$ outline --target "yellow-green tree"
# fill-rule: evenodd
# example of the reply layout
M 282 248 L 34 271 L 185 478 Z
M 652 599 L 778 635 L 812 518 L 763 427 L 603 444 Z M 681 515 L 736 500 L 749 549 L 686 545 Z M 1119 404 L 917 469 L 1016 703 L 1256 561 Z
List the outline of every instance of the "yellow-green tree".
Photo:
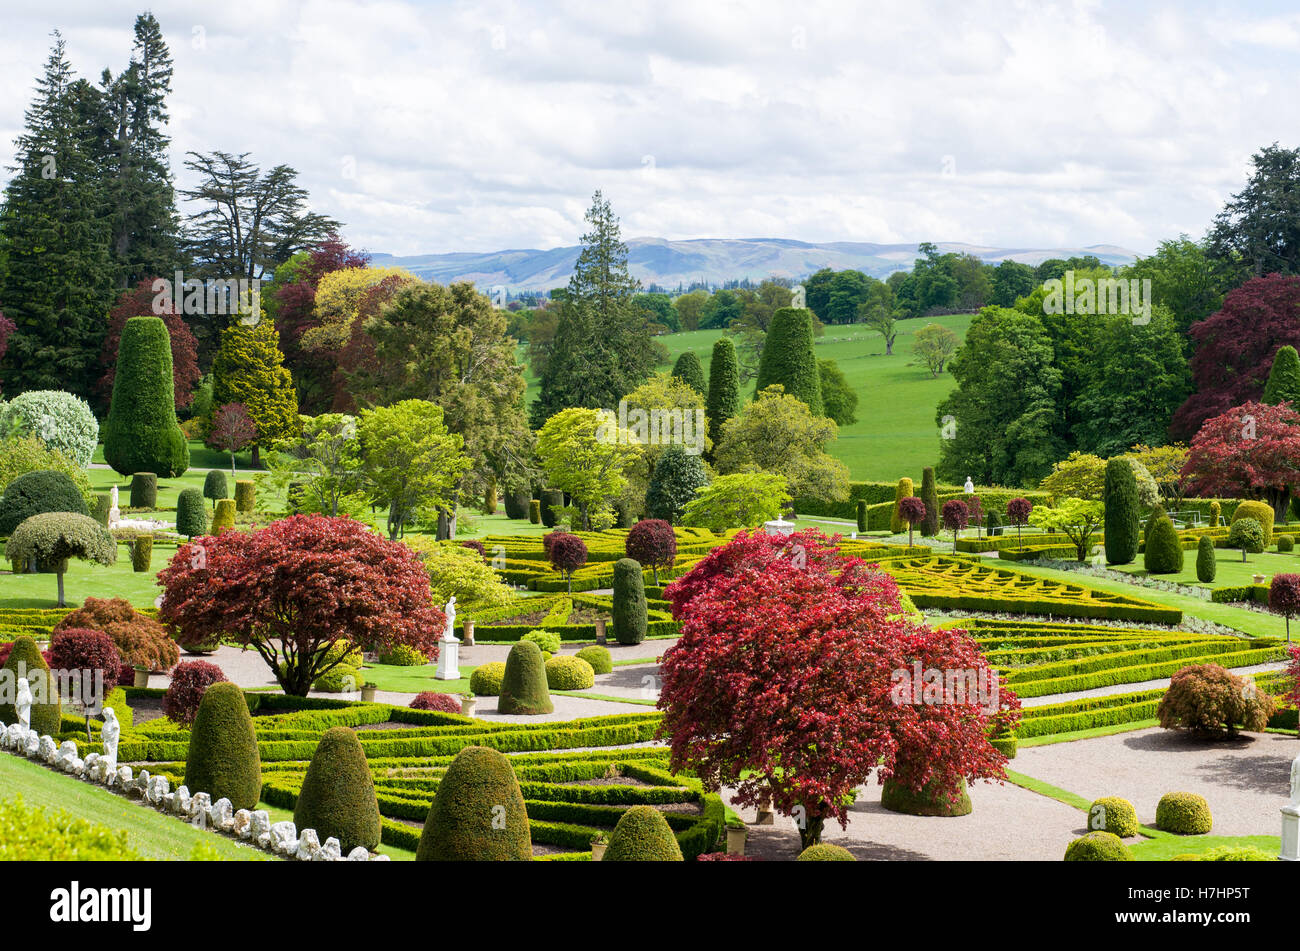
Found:
M 213 407 L 234 403 L 242 404 L 258 431 L 253 445 L 253 466 L 260 466 L 259 447 L 297 436 L 300 431 L 297 396 L 290 371 L 283 364 L 284 358 L 279 346 L 279 336 L 271 320 L 261 319 L 252 325 L 235 320 L 223 333 L 221 346 L 213 365 Z
M 537 434 L 536 452 L 551 486 L 568 493 L 574 503 L 574 527 L 583 530 L 608 527 L 613 521 L 610 501 L 624 490 L 627 483 L 625 474 L 641 454 L 642 449 L 618 424 L 617 414 L 587 408 L 569 408 L 550 417 Z

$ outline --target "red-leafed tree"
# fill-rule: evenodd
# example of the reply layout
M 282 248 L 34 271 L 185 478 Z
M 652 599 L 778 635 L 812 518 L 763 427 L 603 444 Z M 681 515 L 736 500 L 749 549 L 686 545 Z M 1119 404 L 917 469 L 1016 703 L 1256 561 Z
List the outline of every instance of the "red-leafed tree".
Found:
M 978 496 L 972 495 L 967 497 L 967 504 L 970 523 L 976 526 L 977 532 L 977 538 L 980 537 L 981 529 L 985 519 L 985 513 L 982 507 L 982 502 Z
M 410 646 L 436 661 L 438 638 L 445 625 L 444 613 L 432 604 L 428 577 L 418 556 L 406 545 L 382 538 L 363 523 L 349 518 L 298 514 L 254 532 L 225 532 L 216 537 L 205 536 L 181 547 L 157 578 L 164 591 L 159 615 L 183 646 L 208 644 L 218 634 L 254 648 L 266 662 L 287 694 L 305 697 L 312 682 L 344 660 L 348 651 L 329 648 L 344 641 L 364 650 L 387 652 L 399 645 Z
M 941 518 L 944 526 L 953 532 L 954 553 L 956 551 L 956 542 L 960 531 L 968 525 L 969 513 L 966 503 L 961 500 L 953 499 L 944 503 L 941 509 Z
M 257 437 L 256 427 L 242 403 L 231 403 L 219 407 L 214 414 L 213 421 L 206 443 L 210 448 L 230 452 L 232 479 L 236 475 L 235 454 L 254 442 Z
M 627 556 L 637 561 L 642 565 L 651 567 L 655 585 L 659 584 L 657 573 L 659 567 L 670 568 L 675 561 L 677 550 L 675 533 L 670 523 L 661 519 L 643 519 L 635 524 L 629 531 L 625 543 L 625 549 Z
M 87 739 L 90 739 L 90 717 L 100 712 L 105 692 L 117 686 L 122 660 L 121 653 L 112 637 L 101 631 L 84 628 L 65 628 L 53 634 L 49 661 L 51 669 L 70 672 L 76 677 L 80 688 L 78 699 L 83 713 L 86 718 Z M 92 681 L 98 678 L 99 693 Z
M 1028 521 L 1029 516 L 1032 512 L 1033 506 L 1029 500 L 1022 497 L 1018 497 L 1007 501 L 1006 512 L 1008 519 L 1017 529 L 1017 545 L 1021 544 L 1021 529 Z
M 1290 648 L 1291 661 L 1287 670 L 1287 676 L 1291 685 L 1290 691 L 1283 697 L 1290 705 L 1300 707 L 1300 646 Z
M 1207 419 L 1224 414 L 1232 407 L 1261 398 L 1277 350 L 1285 344 L 1300 348 L 1300 277 L 1273 274 L 1248 281 L 1227 295 L 1219 311 L 1191 326 L 1189 333 L 1194 342 L 1194 353 L 1190 362 L 1195 390 L 1174 415 L 1170 429 L 1175 438 L 1183 439 L 1198 431 Z
M 228 680 L 221 668 L 209 662 L 197 660 L 179 663 L 172 673 L 171 679 L 162 701 L 163 712 L 172 721 L 187 726 L 193 723 L 203 696 L 210 685 Z
M 370 403 L 374 394 L 358 390 L 361 378 L 372 380 L 384 376 L 384 371 L 402 372 L 402 368 L 380 366 L 373 339 L 364 329 L 368 320 L 379 313 L 398 291 L 410 282 L 398 275 L 391 275 L 363 292 L 357 304 L 357 316 L 352 324 L 348 341 L 338 353 L 334 355 L 336 362 L 332 378 L 333 401 L 332 412 L 355 413 L 358 406 Z
M 121 335 L 127 320 L 136 316 L 155 314 L 162 319 L 168 331 L 172 355 L 175 408 L 180 409 L 188 407 L 192 402 L 194 390 L 201 378 L 198 364 L 196 339 L 178 309 L 184 301 L 180 296 L 159 310 L 154 306 L 158 295 L 153 289 L 153 279 L 143 279 L 135 287 L 121 291 L 117 302 L 108 315 L 108 328 L 100 356 L 100 363 L 105 371 L 96 385 L 96 391 L 106 407 L 111 398 L 115 376 L 118 351 Z
M 913 534 L 915 526 L 923 522 L 926 516 L 926 506 L 921 498 L 913 496 L 902 498 L 899 503 L 899 517 L 908 524 L 908 542 L 909 548 L 913 543 Z
M 586 563 L 588 555 L 588 548 L 578 536 L 564 532 L 553 532 L 544 537 L 549 541 L 544 541 L 549 561 L 553 568 L 561 573 L 568 583 L 569 593 L 572 593 L 572 574 Z
M 1286 620 L 1286 630 L 1288 643 L 1290 642 L 1289 625 L 1290 619 L 1300 613 L 1300 574 L 1282 573 L 1274 576 L 1270 584 L 1268 602 L 1271 612 L 1283 615 Z
M 1193 478 L 1193 489 L 1201 496 L 1256 498 L 1268 501 L 1280 521 L 1287 509 L 1291 486 L 1300 483 L 1300 411 L 1285 404 L 1274 406 L 1250 401 L 1207 420 L 1193 438 L 1183 473 Z
M 962 631 L 931 631 L 903 615 L 894 581 L 857 559 L 840 557 L 816 532 L 769 541 L 762 536 L 738 536 L 709 566 L 704 562 L 669 588 L 682 621 L 681 639 L 663 657 L 659 706 L 665 713 L 662 730 L 670 739 L 673 769 L 692 769 L 709 788 L 735 787 L 734 804 L 770 803 L 778 812 L 798 817 L 804 846 L 817 842 L 827 818 L 846 824 L 853 791 L 875 768 L 879 782 L 891 778 L 917 791 L 928 784 L 941 787 L 981 778 L 1003 778 L 1005 759 L 987 742 L 991 710 L 1002 728 L 1014 725 L 1017 702 L 1010 691 L 1000 690 L 992 705 L 977 696 L 938 698 L 943 702 L 899 698 L 898 678 L 919 669 L 968 669 L 998 685 L 974 642 Z

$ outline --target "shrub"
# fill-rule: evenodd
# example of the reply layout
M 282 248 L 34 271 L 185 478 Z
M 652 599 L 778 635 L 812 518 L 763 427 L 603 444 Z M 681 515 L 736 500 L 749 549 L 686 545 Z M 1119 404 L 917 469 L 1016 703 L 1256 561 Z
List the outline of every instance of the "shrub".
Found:
M 143 534 L 134 538 L 131 545 L 132 566 L 135 572 L 146 572 L 150 571 L 153 542 L 153 536 L 149 534 Z
M 940 513 L 934 471 L 932 467 L 924 467 L 923 472 L 921 499 L 924 505 L 924 511 L 921 534 L 925 537 L 933 537 L 938 534 Z
M 531 498 L 530 490 L 525 488 L 506 492 L 503 499 L 506 517 L 515 520 L 523 520 L 528 518 Z
M 650 566 L 654 573 L 654 584 L 659 584 L 657 572 L 659 567 L 670 568 L 676 559 L 677 547 L 675 534 L 669 522 L 657 518 L 643 519 L 632 527 L 625 540 L 625 551 L 628 557 L 638 562 L 643 566 Z
M 559 651 L 561 643 L 560 633 L 538 629 L 531 631 L 524 635 L 522 640 L 534 642 L 542 652 L 553 655 Z
M 1277 539 L 1277 549 L 1279 553 L 1288 553 L 1293 551 L 1294 547 L 1294 538 L 1290 535 L 1280 535 Z
M 208 687 L 201 700 L 193 723 L 183 783 L 193 792 L 208 792 L 214 802 L 220 798 L 230 799 L 233 809 L 255 809 L 260 798 L 261 786 L 260 756 L 247 703 L 241 690 L 234 683 L 220 682 Z
M 111 637 L 103 632 L 84 628 L 65 628 L 52 636 L 49 662 L 51 669 L 70 671 L 92 675 L 100 671 L 105 688 L 112 688 L 118 681 L 121 662 L 120 652 Z
M 607 674 L 612 672 L 612 657 L 608 649 L 599 645 L 590 645 L 579 650 L 575 656 L 584 660 L 592 667 L 595 674 Z
M 864 499 L 859 499 L 856 506 L 856 525 L 859 533 L 867 531 L 868 521 L 867 503 Z
M 20 675 L 26 676 L 34 698 L 30 712 L 30 727 L 41 735 L 54 735 L 59 733 L 61 728 L 61 703 L 55 683 L 49 672 L 49 666 L 30 636 L 21 636 L 15 639 L 2 668 L 7 672 L 14 690 Z M 14 703 L 0 703 L 0 721 L 6 724 L 18 723 Z
M 447 693 L 430 691 L 425 691 L 418 694 L 408 705 L 410 709 L 457 713 L 461 713 L 462 705 L 459 696 Z
M 1134 561 L 1138 548 L 1140 527 L 1138 489 L 1133 467 L 1126 457 L 1113 457 L 1106 462 L 1103 498 L 1105 507 L 1104 522 L 1104 542 L 1107 564 L 1128 564 Z
M 630 558 L 623 558 L 615 563 L 613 571 L 612 622 L 614 636 L 619 644 L 634 645 L 644 641 L 648 628 L 648 608 L 644 588 L 644 582 L 641 564 Z
M 83 515 L 89 514 L 84 496 L 70 477 L 62 472 L 51 470 L 41 470 L 20 475 L 4 488 L 3 496 L 0 500 L 0 536 L 11 536 L 19 524 L 34 515 L 52 512 L 67 512 Z
M 1064 860 L 1070 862 L 1125 861 L 1134 861 L 1132 853 L 1119 837 L 1108 831 L 1093 831 L 1072 841 L 1066 849 Z
M 1207 536 L 1201 536 L 1198 542 L 1196 567 L 1197 577 L 1200 582 L 1208 584 L 1214 581 L 1217 573 L 1217 562 L 1213 540 Z
M 163 321 L 155 316 L 141 316 L 128 319 L 120 337 L 110 411 L 103 430 L 105 462 L 122 475 L 138 472 L 155 472 L 169 479 L 183 474 L 189 468 L 189 448 L 175 417 L 174 383 L 169 333 Z
M 1222 862 L 1227 861 L 1277 862 L 1277 856 L 1254 847 L 1222 845 L 1209 849 L 1198 855 L 1176 856 L 1174 860 L 1192 860 Z
M 64 616 L 54 627 L 55 632 L 70 628 L 85 628 L 102 631 L 112 637 L 120 652 L 124 663 L 154 671 L 170 670 L 179 661 L 179 648 L 160 622 L 135 610 L 128 600 L 121 598 L 103 599 L 88 597 L 82 607 Z
M 507 757 L 495 750 L 479 746 L 468 746 L 458 753 L 440 782 L 429 810 L 416 852 L 416 861 L 527 861 L 532 858 L 531 835 L 528 817 L 517 779 Z
M 564 507 L 563 492 L 557 489 L 547 489 L 542 492 L 540 502 L 542 524 L 548 528 L 553 528 L 559 523 L 559 511 Z
M 594 686 L 594 668 L 587 662 L 577 656 L 553 656 L 544 663 L 549 690 L 587 690 Z
M 533 499 L 529 501 L 528 514 L 528 518 L 531 524 L 541 524 L 541 502 L 537 499 Z
M 502 714 L 516 714 L 533 715 L 552 713 L 554 708 L 549 695 L 546 672 L 541 652 L 535 642 L 523 640 L 513 646 L 508 655 L 499 693 L 498 712 Z
M 1267 692 L 1256 689 L 1253 680 L 1237 676 L 1217 664 L 1190 665 L 1175 673 L 1157 708 L 1157 716 L 1163 729 L 1185 728 L 1202 735 L 1235 735 L 1238 729 L 1262 732 L 1277 706 Z
M 899 506 L 903 499 L 914 496 L 914 487 L 911 479 L 905 477 L 900 479 L 895 490 L 894 505 L 891 514 L 890 531 L 894 534 L 901 533 L 905 524 L 909 524 L 904 521 Z
M 30 390 L 22 393 L 9 402 L 0 405 L 0 438 L 15 436 L 32 436 L 37 438 L 50 450 L 60 452 L 79 467 L 85 468 L 90 465 L 99 438 L 99 425 L 89 405 L 85 401 L 70 393 L 56 390 Z
M 612 833 L 602 861 L 683 861 L 681 849 L 671 828 L 659 810 L 649 805 L 637 805 L 631 807 L 621 816 Z
M 1217 501 L 1212 501 L 1210 505 L 1209 514 L 1209 527 L 1214 528 L 1220 524 L 1221 514 L 1221 504 Z
M 814 350 L 812 312 L 805 308 L 786 307 L 777 309 L 772 316 L 760 356 L 755 392 L 760 393 L 769 385 L 780 384 L 786 393 L 805 403 L 814 417 L 824 416 L 824 407 L 820 378 L 820 371 Z
M 0 802 L 0 861 L 43 861 L 66 862 L 135 861 L 143 858 L 128 845 L 128 832 L 95 824 L 64 811 L 43 810 L 25 805 L 20 795 Z
M 884 781 L 881 793 L 881 805 L 891 811 L 918 816 L 951 817 L 967 815 L 972 812 L 973 808 L 965 783 L 959 779 L 954 783 L 947 784 L 936 778 L 926 783 L 918 792 L 891 778 Z
M 1175 574 L 1183 571 L 1184 555 L 1180 540 L 1171 520 L 1162 514 L 1155 521 L 1146 539 L 1144 553 L 1144 568 L 1151 574 Z
M 316 691 L 326 693 L 348 693 L 358 690 L 363 682 L 360 669 L 345 663 L 341 663 L 324 672 L 312 681 L 311 688 Z
M 709 477 L 700 455 L 688 452 L 684 446 L 673 444 L 664 448 L 655 462 L 647 490 L 645 502 L 646 513 L 653 519 L 675 524 L 680 521 L 683 510 L 696 496 L 697 490 L 708 485 Z
M 305 775 L 294 812 L 294 823 L 299 830 L 310 828 L 315 829 L 321 842 L 331 837 L 338 839 L 344 855 L 359 846 L 372 851 L 379 845 L 381 830 L 381 819 L 372 776 L 361 744 L 354 730 L 342 725 L 326 730 L 317 746 Z
M 179 663 L 172 672 L 171 680 L 162 700 L 162 708 L 165 715 L 174 722 L 187 726 L 193 723 L 203 697 L 210 685 L 228 680 L 221 668 L 207 661 L 196 660 Z
M 88 514 L 104 527 L 108 528 L 111 511 L 111 499 L 109 493 L 97 493 L 88 509 Z
M 235 485 L 235 498 L 236 508 L 238 512 L 250 513 L 254 511 L 255 501 L 255 486 L 252 481 L 238 480 Z
M 29 517 L 18 526 L 5 544 L 4 556 L 17 566 L 33 561 L 57 575 L 57 606 L 65 608 L 64 576 L 71 558 L 93 561 L 105 565 L 113 564 L 118 556 L 116 543 L 109 531 L 88 516 L 64 512 L 46 512 Z
M 212 522 L 211 531 L 212 536 L 218 536 L 224 531 L 234 528 L 236 511 L 234 499 L 222 499 L 217 501 Z
M 856 861 L 855 857 L 845 848 L 830 844 L 820 843 L 805 848 L 799 855 L 796 861 Z
M 1242 553 L 1242 559 L 1245 563 L 1247 553 L 1262 553 L 1266 546 L 1265 535 L 1260 523 L 1253 518 L 1241 518 L 1233 521 L 1225 542 L 1228 547 L 1240 549 Z
M 185 488 L 179 494 L 177 508 L 176 529 L 178 534 L 191 538 L 205 534 L 207 530 L 207 513 L 203 494 L 197 488 Z
M 1196 835 L 1207 834 L 1211 831 L 1213 823 L 1211 811 L 1205 798 L 1196 794 L 1184 792 L 1174 792 L 1163 795 L 1157 806 L 1155 823 L 1157 828 L 1163 831 L 1183 835 Z
M 551 533 L 547 549 L 548 559 L 552 567 L 560 572 L 569 583 L 569 593 L 572 593 L 572 573 L 586 563 L 588 554 L 587 546 L 578 536 L 563 532 Z
M 428 664 L 428 659 L 421 651 L 408 645 L 398 644 L 390 650 L 379 654 L 379 663 L 387 665 L 411 667 L 412 666 L 423 666 Z
M 506 668 L 506 664 L 502 662 L 489 662 L 475 667 L 470 676 L 470 691 L 477 696 L 496 696 L 500 694 Z
M 1093 802 L 1089 810 L 1089 827 L 1096 831 L 1103 831 L 1112 833 L 1120 838 L 1128 838 L 1138 834 L 1139 828 L 1136 811 L 1131 802 L 1120 797 L 1104 797 Z
M 475 551 L 480 558 L 486 558 L 486 552 L 485 547 L 482 542 L 476 539 L 470 539 L 459 542 L 460 547 Z
M 1263 547 L 1267 547 L 1272 544 L 1274 519 L 1274 512 L 1272 506 L 1265 502 L 1248 500 L 1240 503 L 1234 511 L 1232 519 L 1233 524 L 1240 520 L 1250 518 L 1258 522 L 1263 533 Z
M 203 496 L 212 501 L 214 509 L 219 500 L 231 497 L 225 472 L 220 469 L 212 469 L 207 474 L 204 481 Z
M 155 509 L 157 505 L 157 485 L 158 475 L 152 472 L 138 472 L 133 474 L 130 486 L 130 507 L 138 509 Z

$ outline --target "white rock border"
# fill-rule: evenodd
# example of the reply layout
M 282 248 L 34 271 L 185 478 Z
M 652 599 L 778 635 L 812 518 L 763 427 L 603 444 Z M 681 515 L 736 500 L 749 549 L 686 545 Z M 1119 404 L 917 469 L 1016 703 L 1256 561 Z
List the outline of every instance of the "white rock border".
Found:
M 203 792 L 192 794 L 184 784 L 173 792 L 166 776 L 152 776 L 144 768 L 136 776 L 129 766 L 120 766 L 111 771 L 109 761 L 96 752 L 80 758 L 76 742 L 69 739 L 58 745 L 53 738 L 15 724 L 0 728 L 0 749 L 28 758 L 92 784 L 105 786 L 109 790 L 205 829 L 212 829 L 237 839 L 243 843 L 286 859 L 304 861 L 392 861 L 388 855 L 372 854 L 360 845 L 343 857 L 338 839 L 330 836 L 322 845 L 315 829 L 297 830 L 293 821 L 271 823 L 267 810 L 232 810 L 232 803 L 224 797 L 212 803 L 210 794 Z

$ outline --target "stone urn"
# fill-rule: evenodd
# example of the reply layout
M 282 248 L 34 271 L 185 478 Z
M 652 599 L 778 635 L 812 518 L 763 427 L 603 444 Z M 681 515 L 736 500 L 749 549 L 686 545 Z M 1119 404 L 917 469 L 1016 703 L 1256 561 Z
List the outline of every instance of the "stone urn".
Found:
M 726 832 L 726 848 L 727 854 L 742 856 L 745 854 L 745 846 L 747 838 L 747 830 L 743 825 L 739 826 L 732 826 L 728 825 Z
M 461 697 L 461 714 L 468 717 L 473 717 L 478 702 L 478 698 L 472 695 L 465 695 Z
M 466 619 L 463 625 L 463 642 L 465 646 L 475 646 L 474 631 L 474 621 L 471 619 Z
M 608 846 L 608 840 L 602 837 L 591 840 L 591 846 L 592 856 L 590 861 L 602 861 L 606 850 Z
M 607 644 L 607 633 L 606 620 L 598 617 L 595 621 L 595 631 L 596 643 L 603 646 Z
M 1252 576 L 1254 584 L 1259 585 L 1264 584 L 1266 575 L 1257 573 Z
M 361 689 L 361 698 L 362 702 L 373 702 L 375 701 L 378 688 L 377 684 L 371 683 L 364 683 Z
M 139 667 L 134 668 L 134 687 L 139 688 L 147 688 L 149 685 L 150 672 L 147 668 Z

